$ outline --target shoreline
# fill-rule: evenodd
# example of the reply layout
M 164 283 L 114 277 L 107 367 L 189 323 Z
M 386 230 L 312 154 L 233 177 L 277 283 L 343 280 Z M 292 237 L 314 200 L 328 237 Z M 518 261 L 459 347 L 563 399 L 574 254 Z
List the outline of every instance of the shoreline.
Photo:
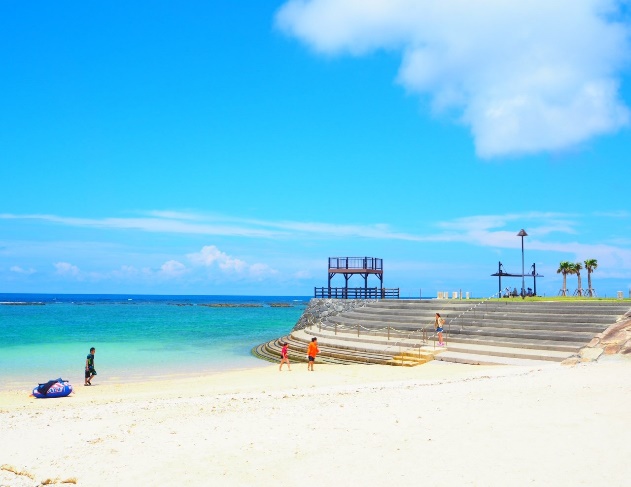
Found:
M 631 395 L 631 360 L 614 356 L 603 361 L 568 367 L 553 364 L 543 367 L 475 366 L 437 362 L 411 368 L 374 365 L 316 365 L 316 372 L 307 372 L 305 363 L 294 364 L 291 371 L 278 372 L 278 365 L 184 378 L 82 387 L 66 399 L 32 399 L 19 390 L 0 392 L 0 416 L 4 440 L 0 445 L 0 464 L 33 475 L 33 479 L 0 469 L 0 485 L 34 486 L 47 479 L 74 479 L 77 485 L 243 485 L 304 482 L 376 485 L 394 481 L 401 485 L 458 485 L 626 485 L 626 435 L 631 423 L 624 406 Z
M 154 366 L 149 373 L 145 373 L 141 367 L 136 371 L 129 373 L 129 369 L 122 367 L 108 368 L 97 365 L 96 369 L 98 373 L 95 379 L 95 383 L 105 387 L 111 387 L 123 384 L 131 384 L 154 383 L 163 381 L 167 382 L 192 379 L 233 372 L 259 369 L 270 365 L 270 363 L 250 355 L 230 357 L 229 361 L 224 360 L 211 364 L 175 364 L 167 363 Z M 39 384 L 61 376 L 52 374 L 44 375 L 39 372 L 28 371 L 24 373 L 8 376 L 0 375 L 0 398 L 2 392 L 21 391 L 30 391 Z M 77 371 L 77 367 L 73 367 L 73 374 L 62 373 L 61 377 L 70 382 L 75 390 L 82 388 L 84 379 L 81 375 L 82 370 Z M 179 367 L 179 371 L 174 371 L 175 367 Z
M 101 394 L 124 394 L 142 391 L 150 395 L 152 390 L 163 390 L 168 395 L 195 387 L 204 387 L 206 393 L 226 394 L 248 390 L 256 390 L 260 387 L 259 379 L 264 380 L 268 390 L 274 390 L 278 387 L 302 387 L 303 383 L 302 374 L 307 372 L 307 362 L 292 363 L 291 379 L 269 382 L 275 370 L 279 376 L 291 373 L 284 364 L 282 372 L 278 372 L 278 365 L 255 358 L 261 365 L 207 370 L 195 372 L 172 373 L 152 375 L 146 378 L 110 376 L 97 375 L 92 387 L 84 387 L 82 382 L 73 383 L 73 392 L 69 398 L 92 397 L 88 389 L 98 388 Z M 308 383 L 312 386 L 320 385 L 324 386 L 357 385 L 382 380 L 388 382 L 403 380 L 437 380 L 460 375 L 471 376 L 477 372 L 499 370 L 500 368 L 492 366 L 475 366 L 435 361 L 424 369 L 404 367 L 384 366 L 371 364 L 339 365 L 316 363 L 317 370 L 313 381 Z M 25 382 L 0 389 L 0 406 L 6 397 L 26 395 L 29 400 L 34 398 L 28 396 L 35 384 L 31 388 Z M 514 369 L 501 367 L 508 372 Z M 49 400 L 39 400 L 44 403 Z

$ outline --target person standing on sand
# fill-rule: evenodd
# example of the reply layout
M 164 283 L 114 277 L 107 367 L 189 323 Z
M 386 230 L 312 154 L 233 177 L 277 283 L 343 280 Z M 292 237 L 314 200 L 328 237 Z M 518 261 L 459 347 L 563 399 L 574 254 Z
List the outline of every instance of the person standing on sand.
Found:
M 84 386 L 91 386 L 91 379 L 98 374 L 97 373 L 94 367 L 94 355 L 96 351 L 94 347 L 91 347 L 89 353 L 86 358 L 85 373 L 85 379 Z
M 440 315 L 440 313 L 436 313 L 435 318 L 435 328 L 438 335 L 439 342 L 439 346 L 444 346 L 443 337 L 443 326 L 445 322 L 445 321 Z
M 279 371 L 283 370 L 282 369 L 282 365 L 286 362 L 288 366 L 288 370 L 291 371 L 289 358 L 288 357 L 288 343 L 284 342 L 281 351 L 281 363 L 280 361 Z
M 308 358 L 308 371 L 314 371 L 314 366 L 315 358 L 319 350 L 317 344 L 317 338 L 314 336 L 308 346 L 307 352 Z

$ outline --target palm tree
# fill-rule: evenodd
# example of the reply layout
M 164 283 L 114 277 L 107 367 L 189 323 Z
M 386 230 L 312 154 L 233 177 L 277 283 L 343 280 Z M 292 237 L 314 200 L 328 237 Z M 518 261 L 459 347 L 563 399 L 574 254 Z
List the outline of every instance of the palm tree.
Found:
M 581 296 L 583 295 L 583 291 L 582 287 L 580 271 L 583 269 L 582 264 L 579 262 L 572 264 L 572 274 L 578 275 L 577 276 L 577 288 L 574 293 L 574 295 Z
M 563 296 L 567 296 L 567 289 L 566 285 L 567 275 L 572 273 L 572 264 L 568 261 L 561 261 L 558 269 L 556 272 L 563 275 L 563 288 L 559 291 L 559 295 Z
M 569 263 L 568 273 L 566 274 L 571 275 L 575 275 L 576 273 L 575 264 L 573 263 Z M 569 294 L 569 289 L 568 292 Z
M 598 267 L 597 259 L 588 259 L 584 261 L 585 268 L 588 273 L 588 289 L 586 293 L 588 296 L 593 297 L 596 295 L 595 290 L 592 288 L 591 277 L 592 272 Z

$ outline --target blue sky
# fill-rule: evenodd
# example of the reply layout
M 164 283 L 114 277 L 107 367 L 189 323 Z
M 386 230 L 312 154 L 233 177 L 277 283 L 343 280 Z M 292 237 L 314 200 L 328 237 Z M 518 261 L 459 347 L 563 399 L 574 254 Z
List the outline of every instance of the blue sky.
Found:
M 560 261 L 599 260 L 592 280 L 600 296 L 631 290 L 631 207 L 629 200 L 631 137 L 631 12 L 629 0 L 487 1 L 372 0 L 129 2 L 41 2 L 36 5 L 8 0 L 0 3 L 0 166 L 4 177 L 0 197 L 0 292 L 311 295 L 315 286 L 326 286 L 328 256 L 371 256 L 384 258 L 384 286 L 399 287 L 406 297 L 461 289 L 483 297 L 498 291 L 494 273 L 500 260 L 508 272 L 521 273 L 521 240 L 515 235 L 524 227 L 526 271 L 536 262 L 539 294 L 556 295 L 563 279 L 556 272 Z M 519 289 L 520 278 L 504 282 Z M 343 286 L 341 275 L 332 284 Z

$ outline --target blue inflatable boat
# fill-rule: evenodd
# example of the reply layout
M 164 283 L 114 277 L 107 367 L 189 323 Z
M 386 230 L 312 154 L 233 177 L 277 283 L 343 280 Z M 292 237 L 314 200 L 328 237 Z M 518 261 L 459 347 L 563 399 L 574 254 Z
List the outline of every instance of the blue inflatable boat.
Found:
M 58 378 L 39 385 L 32 390 L 32 395 L 37 398 L 54 398 L 67 396 L 73 392 L 73 387 L 68 381 Z

